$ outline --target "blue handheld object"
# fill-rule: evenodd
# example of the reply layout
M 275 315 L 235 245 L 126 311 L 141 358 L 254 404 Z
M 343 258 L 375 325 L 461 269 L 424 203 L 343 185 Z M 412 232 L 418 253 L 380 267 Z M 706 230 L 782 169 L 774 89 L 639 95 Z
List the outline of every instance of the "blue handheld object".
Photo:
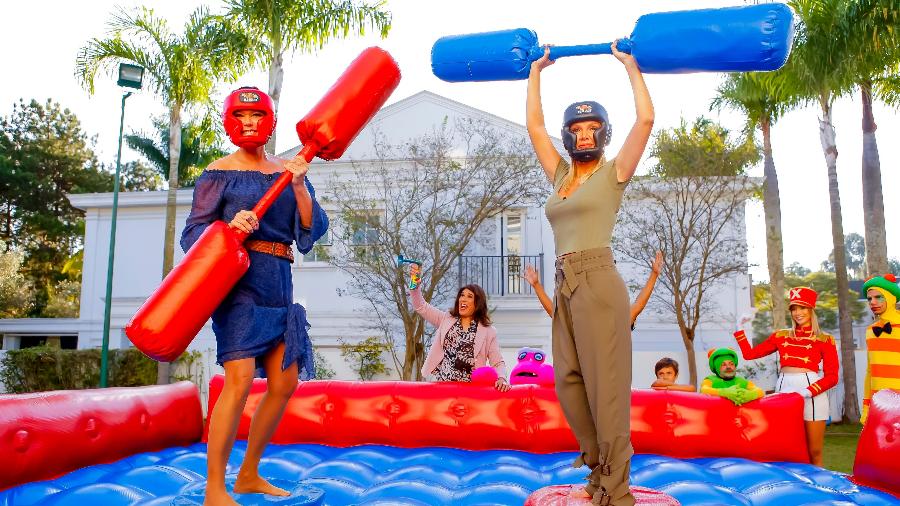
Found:
M 397 256 L 397 263 L 398 267 L 403 267 L 404 264 L 413 264 L 417 265 L 421 268 L 422 262 L 414 259 L 406 258 L 401 254 Z
M 421 282 L 421 270 L 422 262 L 413 259 L 405 258 L 402 254 L 397 256 L 397 264 L 401 269 L 406 264 L 411 264 L 410 273 L 410 279 L 408 284 L 409 290 L 415 290 Z
M 662 73 L 770 71 L 780 68 L 786 61 L 790 51 L 794 32 L 794 16 L 790 8 L 781 2 L 747 6 L 657 13 L 640 16 L 630 37 L 619 40 L 618 49 L 634 55 L 643 73 Z M 544 55 L 535 31 L 525 28 L 443 37 L 436 41 L 432 49 L 432 69 L 436 77 L 449 82 L 512 80 L 527 79 L 531 63 Z M 610 43 L 570 46 L 551 46 L 550 58 L 611 53 Z

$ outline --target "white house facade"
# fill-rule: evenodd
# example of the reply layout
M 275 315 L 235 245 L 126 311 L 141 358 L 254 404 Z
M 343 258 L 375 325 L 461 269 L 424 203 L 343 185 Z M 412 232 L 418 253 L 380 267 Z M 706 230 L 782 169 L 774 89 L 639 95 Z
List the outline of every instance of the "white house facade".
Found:
M 122 328 L 161 281 L 166 194 L 161 192 L 123 192 L 119 197 L 116 246 L 111 307 L 110 346 L 114 348 L 131 346 Z M 4 349 L 15 348 L 18 337 L 36 333 L 48 335 L 77 335 L 77 348 L 99 347 L 102 339 L 112 194 L 71 194 L 72 205 L 85 211 L 84 259 L 80 317 L 76 320 L 0 320 L 0 333 L 5 334 Z M 314 160 L 308 176 L 320 194 L 330 178 L 372 159 L 375 132 L 387 143 L 399 144 L 431 130 L 445 121 L 473 118 L 512 135 L 527 135 L 523 126 L 429 92 L 423 91 L 383 108 L 364 129 L 340 160 L 329 162 Z M 339 354 L 340 341 L 353 342 L 373 335 L 366 328 L 363 302 L 337 294 L 348 278 L 339 269 L 310 255 L 298 258 L 293 267 L 295 300 L 307 307 L 314 344 L 340 379 L 354 379 L 354 374 Z M 550 319 L 518 275 L 506 272 L 488 288 L 493 319 L 507 364 L 511 367 L 520 346 L 535 346 L 550 351 Z M 544 285 L 551 291 L 553 286 L 554 243 L 551 230 L 541 207 L 513 210 L 495 218 L 479 231 L 489 240 L 467 252 L 473 256 L 520 256 L 542 265 Z M 653 381 L 653 366 L 660 357 L 670 356 L 682 363 L 682 380 L 687 378 L 687 360 L 678 327 L 671 316 L 656 311 L 652 302 L 638 320 L 633 336 L 633 387 L 646 388 Z M 715 285 L 708 296 L 716 301 L 719 309 L 700 324 L 695 341 L 699 375 L 706 375 L 706 350 L 711 347 L 735 346 L 731 334 L 736 316 L 751 310 L 750 279 L 745 273 Z M 209 374 L 217 371 L 214 361 L 215 340 L 208 322 L 189 348 L 205 352 Z M 191 206 L 192 189 L 181 189 L 177 196 L 177 238 L 180 234 Z M 643 282 L 647 275 L 646 269 L 620 261 L 618 267 L 626 281 Z M 744 214 L 740 211 L 730 226 L 733 233 L 744 239 Z M 288 158 L 297 152 L 299 146 L 280 155 Z M 176 263 L 184 255 L 176 245 Z

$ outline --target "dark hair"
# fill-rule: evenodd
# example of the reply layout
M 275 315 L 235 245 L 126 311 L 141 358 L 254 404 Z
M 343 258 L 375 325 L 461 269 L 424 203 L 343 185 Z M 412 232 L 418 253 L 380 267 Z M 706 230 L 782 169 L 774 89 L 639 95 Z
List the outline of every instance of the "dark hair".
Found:
M 674 371 L 677 376 L 679 372 L 679 367 L 678 362 L 673 359 L 669 357 L 664 357 L 657 362 L 655 366 L 655 374 L 658 374 L 660 370 L 666 367 L 671 367 Z
M 453 305 L 449 312 L 453 317 L 459 317 L 459 302 L 464 290 L 469 290 L 474 294 L 475 304 L 475 309 L 473 315 L 473 319 L 479 323 L 485 326 L 491 325 L 491 320 L 488 313 L 487 302 L 487 297 L 483 289 L 478 284 L 469 284 L 460 288 L 457 294 Z

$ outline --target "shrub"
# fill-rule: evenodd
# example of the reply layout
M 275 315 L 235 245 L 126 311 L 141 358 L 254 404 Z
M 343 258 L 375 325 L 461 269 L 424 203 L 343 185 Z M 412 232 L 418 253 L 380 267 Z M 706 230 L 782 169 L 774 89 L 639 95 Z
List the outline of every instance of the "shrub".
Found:
M 5 353 L 0 361 L 0 379 L 9 393 L 22 393 L 55 390 L 82 389 L 95 388 L 99 386 L 100 372 L 101 350 L 97 348 L 73 350 L 65 350 L 54 347 L 41 346 L 17 350 L 10 350 Z M 135 348 L 110 349 L 108 360 L 108 386 L 139 386 L 156 384 L 158 363 L 148 358 Z M 190 360 L 193 355 L 185 352 L 176 362 Z
M 350 363 L 351 367 L 363 381 L 371 380 L 375 375 L 389 373 L 390 369 L 386 365 L 381 355 L 390 348 L 377 337 L 370 337 L 360 342 L 353 345 L 340 340 L 341 355 Z

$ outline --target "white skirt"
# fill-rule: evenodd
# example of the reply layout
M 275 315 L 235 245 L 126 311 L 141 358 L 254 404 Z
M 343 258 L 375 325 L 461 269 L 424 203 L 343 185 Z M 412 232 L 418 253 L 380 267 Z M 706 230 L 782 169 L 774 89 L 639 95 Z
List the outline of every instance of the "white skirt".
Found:
M 776 385 L 776 392 L 784 393 L 797 392 L 807 388 L 821 378 L 817 373 L 807 372 L 800 373 L 780 373 Z M 827 421 L 830 415 L 830 406 L 826 391 L 812 398 L 804 398 L 805 403 L 804 410 L 804 421 Z

